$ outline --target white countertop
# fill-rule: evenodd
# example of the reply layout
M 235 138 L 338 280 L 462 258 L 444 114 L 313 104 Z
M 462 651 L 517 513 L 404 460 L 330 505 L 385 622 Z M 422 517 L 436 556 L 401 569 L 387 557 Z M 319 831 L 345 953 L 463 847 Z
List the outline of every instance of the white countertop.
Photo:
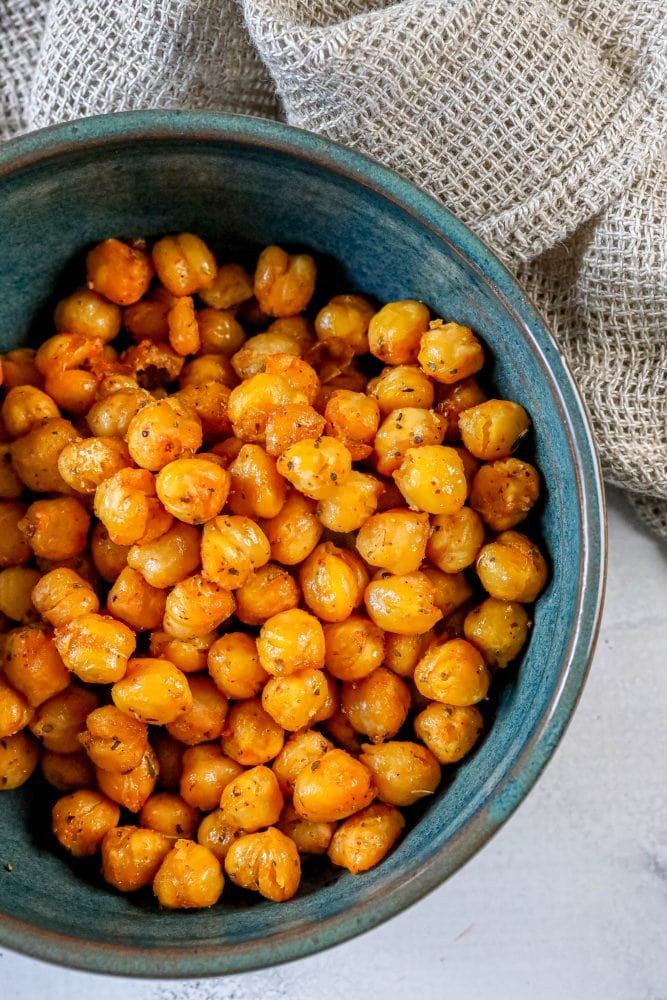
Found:
M 639 529 L 621 498 L 613 494 L 609 501 L 609 580 L 602 629 L 590 677 L 572 724 L 538 785 L 497 836 L 445 885 L 405 913 L 372 932 L 325 953 L 271 970 L 203 982 L 122 981 L 58 969 L 0 950 L 1 995 L 9 1000 L 216 1000 L 415 1000 L 667 1000 L 667 550 Z

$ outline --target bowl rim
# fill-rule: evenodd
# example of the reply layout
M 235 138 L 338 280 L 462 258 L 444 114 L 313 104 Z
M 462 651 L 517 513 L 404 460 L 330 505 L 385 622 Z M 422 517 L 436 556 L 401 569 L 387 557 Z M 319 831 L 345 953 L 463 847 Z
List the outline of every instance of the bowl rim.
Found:
M 461 222 L 431 196 L 368 157 L 321 136 L 272 120 L 207 111 L 154 110 L 116 113 L 85 118 L 35 131 L 6 142 L 0 149 L 0 178 L 76 151 L 150 141 L 226 143 L 268 148 L 300 158 L 343 176 L 395 204 L 471 265 L 480 279 L 498 297 L 533 350 L 550 384 L 567 434 L 582 515 L 579 524 L 581 551 L 576 619 L 549 704 L 514 763 L 489 799 L 451 839 L 420 869 L 355 908 L 324 919 L 308 935 L 296 929 L 237 945 L 214 945 L 148 949 L 93 942 L 43 929 L 6 915 L 0 915 L 0 944 L 32 957 L 83 971 L 149 978 L 192 978 L 256 970 L 311 955 L 373 928 L 412 905 L 451 876 L 495 834 L 530 791 L 552 755 L 569 722 L 583 688 L 598 635 L 606 575 L 606 511 L 600 464 L 588 413 L 565 360 L 539 312 L 493 252 Z

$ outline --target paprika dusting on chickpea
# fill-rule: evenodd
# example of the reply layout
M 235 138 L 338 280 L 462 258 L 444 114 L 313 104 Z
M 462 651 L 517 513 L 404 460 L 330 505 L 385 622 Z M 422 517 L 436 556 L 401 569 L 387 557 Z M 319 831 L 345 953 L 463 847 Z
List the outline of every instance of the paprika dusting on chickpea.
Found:
M 53 795 L 52 830 L 56 841 L 75 858 L 100 855 L 103 878 L 118 893 L 151 888 L 163 908 L 213 907 L 230 883 L 282 903 L 299 891 L 302 854 L 324 859 L 356 876 L 379 864 L 415 819 L 414 804 L 441 788 L 441 772 L 472 753 L 490 719 L 498 671 L 516 670 L 530 631 L 533 603 L 548 583 L 549 565 L 529 526 L 542 484 L 526 447 L 531 418 L 518 401 L 487 397 L 483 336 L 415 299 L 377 303 L 345 288 L 323 300 L 314 257 L 273 245 L 261 250 L 254 269 L 236 261 L 219 265 L 209 244 L 194 233 L 173 233 L 151 242 L 111 238 L 90 249 L 76 289 L 59 301 L 42 345 L 9 351 L 0 360 L 0 611 L 0 792 L 19 788 L 39 769 Z M 134 815 L 121 827 L 121 808 Z

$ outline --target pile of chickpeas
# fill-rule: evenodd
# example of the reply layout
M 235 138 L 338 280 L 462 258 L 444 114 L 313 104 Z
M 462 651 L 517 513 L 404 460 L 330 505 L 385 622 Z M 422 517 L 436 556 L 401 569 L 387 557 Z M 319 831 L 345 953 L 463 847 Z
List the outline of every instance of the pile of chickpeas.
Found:
M 87 284 L 57 303 L 54 334 L 36 350 L 21 347 L 2 356 L 3 401 L 0 410 L 0 789 L 17 789 L 37 770 L 60 795 L 52 810 L 53 833 L 76 858 L 100 853 L 103 877 L 124 893 L 150 886 L 166 908 L 206 907 L 217 903 L 226 878 L 273 901 L 287 901 L 299 888 L 302 855 L 322 855 L 356 875 L 379 863 L 405 829 L 404 810 L 437 790 L 442 772 L 470 752 L 484 730 L 479 704 L 487 698 L 493 673 L 515 660 L 527 639 L 531 605 L 545 585 L 548 566 L 535 543 L 516 529 L 537 501 L 541 484 L 535 467 L 513 454 L 531 424 L 521 404 L 487 397 L 476 378 L 485 363 L 483 347 L 470 329 L 432 316 L 425 304 L 409 299 L 378 307 L 360 294 L 338 294 L 317 311 L 312 306 L 317 270 L 313 258 L 271 246 L 261 252 L 253 275 L 235 262 L 219 265 L 203 240 L 185 232 L 155 242 L 105 240 L 87 254 Z

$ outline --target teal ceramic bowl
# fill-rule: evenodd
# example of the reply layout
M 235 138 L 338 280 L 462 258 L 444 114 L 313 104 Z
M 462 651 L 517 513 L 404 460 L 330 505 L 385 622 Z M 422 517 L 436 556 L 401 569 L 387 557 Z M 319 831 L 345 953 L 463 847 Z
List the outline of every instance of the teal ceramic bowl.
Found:
M 539 315 L 492 253 L 438 203 L 373 162 L 311 134 L 260 120 L 199 113 L 147 112 L 90 119 L 28 135 L 0 148 L 0 229 L 3 260 L 0 269 L 0 350 L 49 333 L 48 312 L 64 271 L 94 242 L 111 235 L 158 234 L 182 229 L 202 234 L 224 257 L 273 242 L 309 247 L 328 271 L 332 290 L 362 290 L 380 299 L 423 298 L 439 314 L 474 328 L 486 342 L 494 381 L 502 395 L 523 402 L 534 420 L 534 453 L 547 487 L 537 522 L 551 562 L 550 584 L 537 603 L 532 640 L 519 668 L 508 672 L 499 691 L 494 725 L 476 752 L 455 770 L 396 849 L 381 865 L 361 877 L 313 867 L 295 899 L 283 905 L 237 899 L 233 892 L 209 912 L 164 912 L 148 897 L 121 896 L 102 883 L 94 864 L 82 867 L 54 849 L 43 791 L 21 790 L 0 796 L 0 943 L 45 960 L 89 970 L 150 977 L 198 976 L 243 971 L 305 956 L 375 926 L 411 904 L 445 880 L 483 845 L 520 803 L 548 761 L 574 709 L 591 656 L 601 606 L 605 556 L 603 491 L 588 419 L 566 365 Z

